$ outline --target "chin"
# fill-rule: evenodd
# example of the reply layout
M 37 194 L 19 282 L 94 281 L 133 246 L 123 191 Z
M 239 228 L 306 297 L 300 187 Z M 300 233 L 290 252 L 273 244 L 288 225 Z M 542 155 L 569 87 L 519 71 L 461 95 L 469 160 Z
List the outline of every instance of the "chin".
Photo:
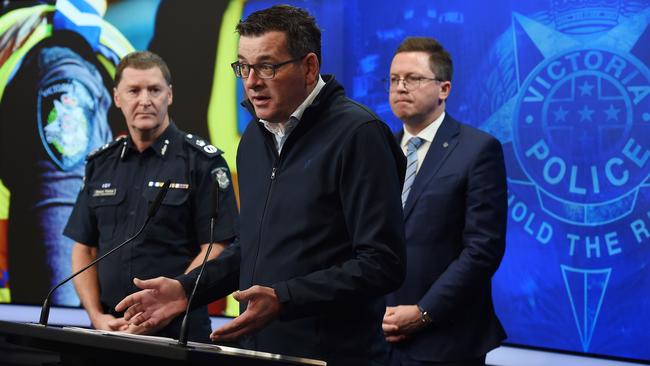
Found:
M 406 120 L 407 120 L 412 116 L 408 113 L 406 113 L 402 111 L 393 111 L 393 114 L 399 119 L 403 121 Z
M 143 131 L 153 130 L 161 126 L 163 124 L 156 121 L 148 121 L 146 122 L 140 121 L 132 124 L 133 127 L 138 130 Z
M 257 117 L 261 119 L 268 120 L 269 117 L 272 117 L 272 113 L 269 113 L 268 109 L 264 108 L 255 108 L 255 113 Z

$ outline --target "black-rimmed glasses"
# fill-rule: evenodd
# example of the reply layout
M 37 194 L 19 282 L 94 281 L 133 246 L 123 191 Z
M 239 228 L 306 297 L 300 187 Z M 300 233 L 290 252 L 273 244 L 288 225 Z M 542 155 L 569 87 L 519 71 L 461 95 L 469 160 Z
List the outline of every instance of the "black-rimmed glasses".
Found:
M 301 57 L 292 59 L 287 61 L 275 64 L 267 63 L 250 64 L 244 63 L 237 61 L 232 63 L 231 66 L 232 67 L 236 77 L 242 79 L 246 79 L 249 77 L 251 68 L 255 72 L 256 76 L 262 79 L 271 79 L 275 77 L 277 69 L 278 69 L 287 64 L 302 60 L 306 55 Z

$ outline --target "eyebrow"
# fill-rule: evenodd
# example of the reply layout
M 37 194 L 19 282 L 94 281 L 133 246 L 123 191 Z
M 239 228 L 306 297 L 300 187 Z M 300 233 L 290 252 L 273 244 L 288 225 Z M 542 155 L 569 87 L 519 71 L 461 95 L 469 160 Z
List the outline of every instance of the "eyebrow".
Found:
M 261 60 L 261 62 L 266 62 L 273 61 L 274 59 L 272 56 L 268 55 L 262 55 L 257 58 L 258 60 L 258 64 Z M 242 55 L 238 54 L 238 59 L 240 60 L 244 60 L 248 62 L 248 60 L 244 57 Z
M 158 87 L 162 87 L 169 84 L 156 82 L 151 84 L 142 85 L 138 83 L 134 83 L 124 82 L 123 86 L 124 85 L 127 88 L 145 88 Z M 122 83 L 119 84 L 122 85 Z
M 419 73 L 415 73 L 412 72 L 405 74 L 404 77 L 415 76 L 422 77 L 426 77 Z M 400 75 L 401 74 L 394 73 L 390 73 L 390 76 L 395 76 L 399 77 Z

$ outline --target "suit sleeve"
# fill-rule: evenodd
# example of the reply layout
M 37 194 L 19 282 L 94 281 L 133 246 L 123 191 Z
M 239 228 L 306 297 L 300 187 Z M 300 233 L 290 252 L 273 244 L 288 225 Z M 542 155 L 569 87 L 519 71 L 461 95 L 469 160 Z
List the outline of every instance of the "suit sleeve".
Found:
M 400 198 L 401 178 L 404 173 L 404 156 L 395 151 L 396 144 L 387 128 L 376 121 L 361 126 L 343 144 L 342 152 L 336 163 L 339 167 L 338 186 L 345 223 L 350 236 L 349 256 L 335 265 L 316 271 L 304 276 L 277 283 L 272 286 L 275 290 L 282 305 L 282 320 L 297 318 L 340 305 L 366 302 L 370 299 L 375 299 L 399 287 L 403 281 L 405 273 L 404 231 Z
M 505 166 L 501 144 L 495 138 L 491 138 L 480 146 L 473 160 L 469 162 L 464 211 L 464 226 L 462 234 L 462 249 L 459 255 L 432 285 L 418 304 L 429 313 L 434 323 L 448 319 L 452 311 L 465 301 L 470 301 L 474 293 L 482 288 L 490 288 L 490 281 L 497 269 L 504 254 L 507 217 L 507 188 Z

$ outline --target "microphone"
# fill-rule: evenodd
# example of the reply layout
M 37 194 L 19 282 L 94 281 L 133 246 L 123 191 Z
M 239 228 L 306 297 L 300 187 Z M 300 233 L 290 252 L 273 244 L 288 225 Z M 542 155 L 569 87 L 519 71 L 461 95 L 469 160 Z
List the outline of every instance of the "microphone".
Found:
M 167 180 L 163 185 L 152 203 L 150 204 L 147 216 L 141 228 L 132 236 L 119 245 L 109 251 L 100 257 L 94 260 L 83 268 L 79 270 L 62 281 L 52 288 L 47 295 L 42 306 L 40 317 L 39 324 L 47 326 L 51 304 L 50 303 L 51 296 L 54 291 L 75 277 L 100 261 L 136 238 L 140 235 L 148 224 L 150 220 L 155 214 L 159 208 L 169 188 L 171 181 Z
M 189 323 L 188 318 L 192 301 L 205 268 L 214 240 L 214 227 L 218 217 L 219 209 L 219 201 L 220 197 L 219 192 L 219 184 L 215 181 L 212 188 L 212 192 L 210 228 L 210 242 L 202 263 L 192 291 L 188 300 L 186 310 L 182 322 L 179 336 L 178 345 L 185 346 L 187 345 L 189 329 Z

